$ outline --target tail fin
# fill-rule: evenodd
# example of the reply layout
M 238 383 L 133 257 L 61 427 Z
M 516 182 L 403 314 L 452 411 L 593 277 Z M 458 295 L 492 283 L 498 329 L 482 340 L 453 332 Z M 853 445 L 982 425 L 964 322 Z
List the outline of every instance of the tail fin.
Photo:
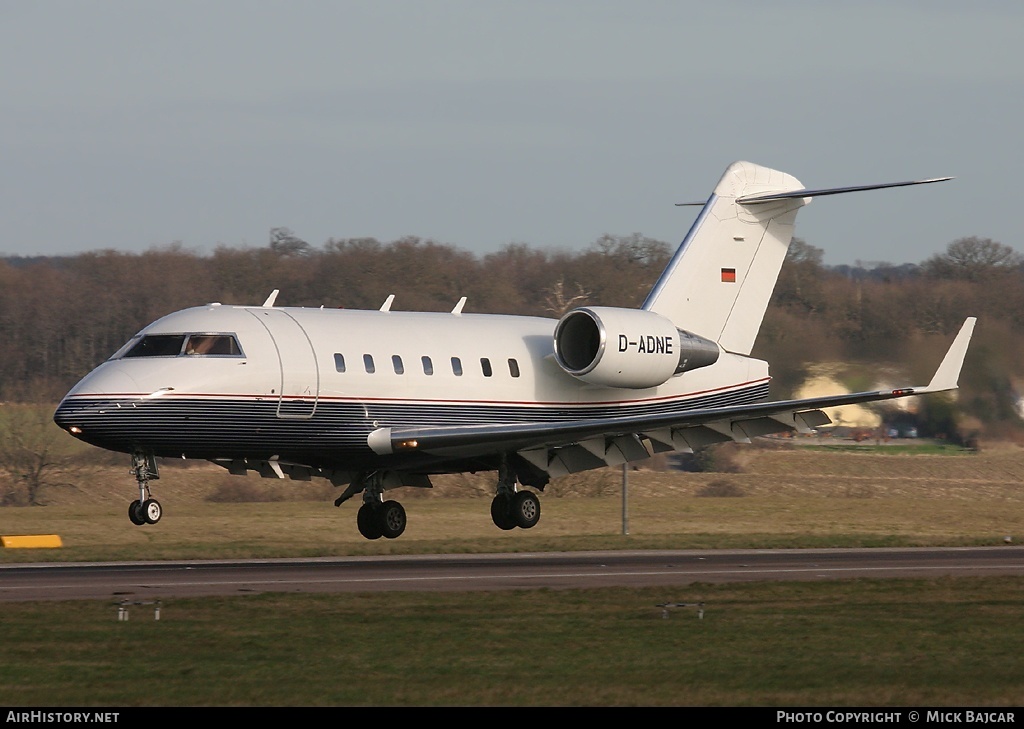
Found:
M 809 190 L 789 174 L 742 161 L 728 167 L 670 262 L 641 308 L 667 316 L 676 326 L 716 341 L 727 351 L 747 356 L 752 349 L 789 246 L 797 212 L 815 196 L 934 182 L 951 179 L 944 178 L 839 188 Z
M 797 211 L 809 201 L 803 198 L 785 199 L 748 207 L 737 202 L 744 196 L 800 190 L 804 185 L 790 175 L 747 162 L 736 162 L 728 167 L 677 251 L 644 303 L 643 308 L 664 315 L 678 326 L 718 342 L 727 351 L 745 355 L 750 353 L 790 243 Z

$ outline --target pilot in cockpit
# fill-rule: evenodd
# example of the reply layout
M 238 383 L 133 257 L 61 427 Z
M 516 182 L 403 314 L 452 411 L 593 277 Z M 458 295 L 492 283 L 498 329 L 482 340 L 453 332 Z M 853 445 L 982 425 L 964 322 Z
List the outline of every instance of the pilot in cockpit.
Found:
M 184 351 L 185 355 L 210 355 L 239 356 L 241 351 L 234 336 L 229 334 L 191 334 L 188 338 Z
M 214 348 L 217 338 L 218 337 L 199 335 L 190 336 L 186 345 L 185 352 L 188 355 L 198 355 L 209 354 Z

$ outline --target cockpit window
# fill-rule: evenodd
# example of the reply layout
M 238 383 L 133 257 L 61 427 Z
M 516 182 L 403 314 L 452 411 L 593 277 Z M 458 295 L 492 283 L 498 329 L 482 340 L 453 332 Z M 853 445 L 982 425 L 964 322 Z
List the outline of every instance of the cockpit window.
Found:
M 211 356 L 244 356 L 235 336 L 231 334 L 152 334 L 134 338 L 111 359 L 137 357 L 178 356 L 183 354 L 190 356 L 204 355 Z
M 126 358 L 133 357 L 177 356 L 180 352 L 186 336 L 178 333 L 177 335 L 147 335 L 138 340 L 129 350 L 122 355 Z
M 241 351 L 234 336 L 221 334 L 191 334 L 185 347 L 185 355 L 212 355 L 241 356 Z

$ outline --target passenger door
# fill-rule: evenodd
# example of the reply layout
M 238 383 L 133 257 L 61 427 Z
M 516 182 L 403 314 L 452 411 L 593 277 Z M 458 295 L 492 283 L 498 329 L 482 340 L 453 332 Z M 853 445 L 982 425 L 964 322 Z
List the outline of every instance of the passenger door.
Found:
M 281 418 L 309 419 L 315 413 L 319 392 L 319 372 L 314 350 L 308 334 L 292 316 L 283 310 L 271 308 L 248 309 L 265 327 L 273 340 L 279 360 L 281 376 L 278 401 L 277 416 Z

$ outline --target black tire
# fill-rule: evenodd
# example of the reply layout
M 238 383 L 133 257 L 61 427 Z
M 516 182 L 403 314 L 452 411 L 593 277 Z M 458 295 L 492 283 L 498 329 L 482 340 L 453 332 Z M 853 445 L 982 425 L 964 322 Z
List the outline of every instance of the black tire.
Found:
M 158 501 L 154 499 L 149 499 L 142 503 L 140 512 L 145 522 L 149 524 L 155 524 L 160 521 L 162 514 L 162 508 Z
M 511 512 L 511 501 L 508 495 L 502 494 L 498 494 L 493 499 L 491 505 L 491 515 L 493 523 L 500 529 L 507 531 L 516 528 L 516 523 Z
M 540 518 L 540 502 L 538 497 L 530 491 L 520 491 L 515 493 L 511 501 L 511 512 L 512 518 L 516 525 L 523 529 L 527 529 L 531 528 L 537 524 Z
M 407 522 L 406 512 L 400 503 L 396 501 L 390 500 L 384 502 L 379 512 L 379 521 L 382 535 L 386 538 L 391 539 L 396 538 L 402 534 L 406 528 Z
M 132 523 L 138 526 L 144 525 L 146 522 L 141 502 L 138 500 L 130 502 L 128 513 L 129 518 Z
M 378 513 L 381 507 L 368 503 L 364 503 L 359 509 L 357 513 L 357 526 L 361 535 L 370 540 L 380 539 L 382 535 L 381 521 Z

